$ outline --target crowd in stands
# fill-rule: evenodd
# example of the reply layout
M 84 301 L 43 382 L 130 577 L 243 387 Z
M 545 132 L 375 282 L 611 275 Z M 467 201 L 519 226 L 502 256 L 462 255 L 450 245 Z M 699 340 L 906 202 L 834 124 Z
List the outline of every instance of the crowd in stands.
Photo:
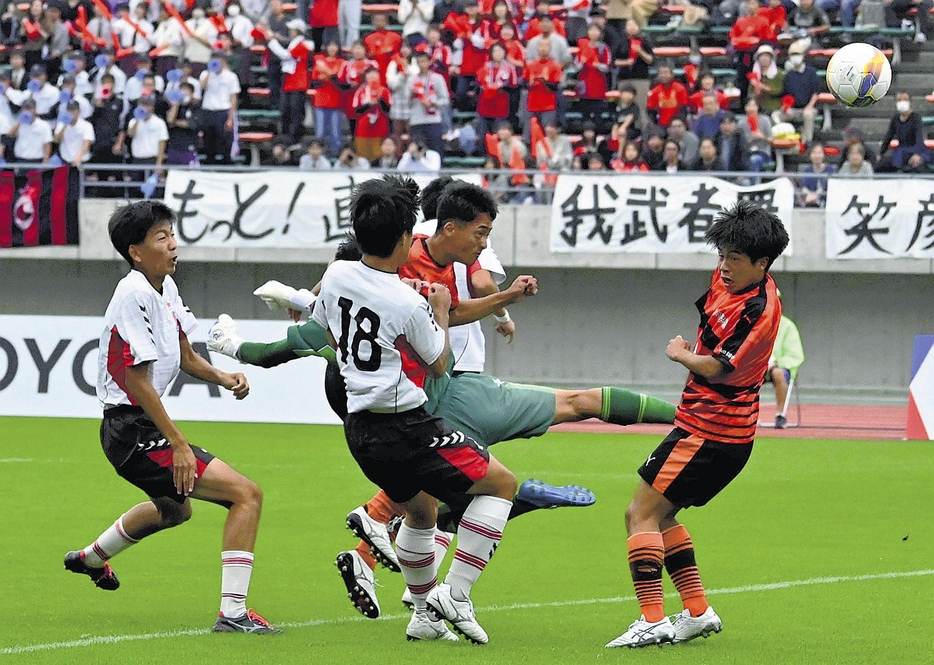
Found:
M 409 0 L 372 13 L 372 26 L 361 29 L 361 0 L 319 0 L 288 8 L 279 0 L 139 0 L 118 4 L 102 0 L 35 0 L 27 5 L 10 4 L 0 18 L 0 34 L 8 66 L 0 70 L 0 156 L 6 161 L 90 164 L 91 178 L 114 180 L 129 177 L 111 169 L 94 173 L 93 164 L 231 164 L 239 154 L 240 109 L 261 103 L 278 112 L 276 131 L 264 146 L 264 163 L 308 170 L 373 168 L 436 172 L 450 155 L 475 158 L 489 170 L 501 170 L 499 196 L 508 200 L 535 200 L 534 191 L 554 183 L 553 171 L 761 171 L 773 163 L 773 137 L 791 123 L 810 159 L 809 173 L 871 174 L 876 171 L 921 171 L 931 162 L 921 121 L 906 93 L 901 93 L 878 160 L 853 127 L 837 165 L 814 134 L 821 83 L 809 56 L 835 20 L 846 28 L 872 21 L 895 26 L 908 17 L 917 22 L 917 41 L 929 35 L 932 0 L 742 0 L 707 0 L 684 9 L 684 19 L 729 27 L 729 50 L 736 77 L 723 86 L 695 48 L 682 68 L 657 55 L 645 23 L 658 7 L 656 0 L 564 0 L 563 6 L 540 0 Z M 811 175 L 801 181 L 799 205 L 822 206 L 826 180 Z M 251 91 L 255 59 L 260 59 L 269 90 Z M 526 169 L 541 169 L 540 178 L 520 174 Z

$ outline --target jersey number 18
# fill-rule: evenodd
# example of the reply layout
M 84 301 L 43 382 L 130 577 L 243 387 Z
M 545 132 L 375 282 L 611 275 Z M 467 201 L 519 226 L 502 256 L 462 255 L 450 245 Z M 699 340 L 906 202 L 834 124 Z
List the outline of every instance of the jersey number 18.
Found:
M 363 307 L 351 319 L 352 300 L 341 296 L 338 300 L 338 305 L 341 311 L 341 331 L 338 345 L 342 362 L 347 363 L 348 351 L 348 342 L 351 320 L 356 324 L 353 337 L 350 341 L 350 354 L 357 369 L 366 372 L 376 372 L 381 366 L 381 349 L 377 341 L 380 322 L 379 316 L 369 308 Z M 369 346 L 369 354 L 367 358 L 360 358 L 360 347 L 365 341 Z M 364 322 L 368 324 L 364 330 Z

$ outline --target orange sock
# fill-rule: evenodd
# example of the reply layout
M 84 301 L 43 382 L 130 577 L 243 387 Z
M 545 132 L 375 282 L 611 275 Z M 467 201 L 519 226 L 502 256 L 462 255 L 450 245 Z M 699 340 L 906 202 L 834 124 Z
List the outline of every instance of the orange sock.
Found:
M 685 527 L 680 524 L 664 531 L 662 535 L 664 546 L 664 563 L 668 573 L 680 595 L 685 609 L 689 610 L 694 617 L 699 616 L 705 612 L 709 607 L 696 563 L 693 545 L 689 534 Z
M 387 524 L 395 517 L 404 515 L 402 509 L 397 503 L 393 502 L 383 490 L 380 490 L 372 499 L 365 504 L 365 509 L 368 515 L 380 523 Z M 370 554 L 370 546 L 361 539 L 356 549 L 370 568 L 375 570 L 376 564 L 375 558 Z
M 637 598 L 646 621 L 653 623 L 665 618 L 662 581 L 662 574 L 664 547 L 662 536 L 659 532 L 645 532 L 632 535 L 628 540 L 628 560 Z
M 370 552 L 371 548 L 367 543 L 361 540 L 356 548 L 357 551 L 371 570 L 375 570 L 376 565 L 376 561 Z

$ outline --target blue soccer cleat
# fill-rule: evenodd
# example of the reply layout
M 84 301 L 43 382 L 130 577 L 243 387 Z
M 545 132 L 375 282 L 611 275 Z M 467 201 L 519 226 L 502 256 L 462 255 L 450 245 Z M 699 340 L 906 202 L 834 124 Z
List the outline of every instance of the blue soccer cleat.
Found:
M 562 507 L 581 507 L 593 505 L 596 500 L 595 494 L 586 488 L 574 485 L 568 485 L 561 487 L 554 486 L 539 480 L 529 479 L 521 484 L 515 499 L 543 509 Z

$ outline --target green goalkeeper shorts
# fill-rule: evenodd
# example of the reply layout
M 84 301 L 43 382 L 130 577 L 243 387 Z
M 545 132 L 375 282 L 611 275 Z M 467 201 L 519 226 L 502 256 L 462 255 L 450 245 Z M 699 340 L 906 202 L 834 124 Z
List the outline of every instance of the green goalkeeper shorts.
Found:
M 451 378 L 433 414 L 442 418 L 455 429 L 461 431 L 487 447 L 502 441 L 539 436 L 545 433 L 553 422 L 556 410 L 555 390 L 544 387 L 509 383 L 488 375 L 475 373 L 464 373 Z

